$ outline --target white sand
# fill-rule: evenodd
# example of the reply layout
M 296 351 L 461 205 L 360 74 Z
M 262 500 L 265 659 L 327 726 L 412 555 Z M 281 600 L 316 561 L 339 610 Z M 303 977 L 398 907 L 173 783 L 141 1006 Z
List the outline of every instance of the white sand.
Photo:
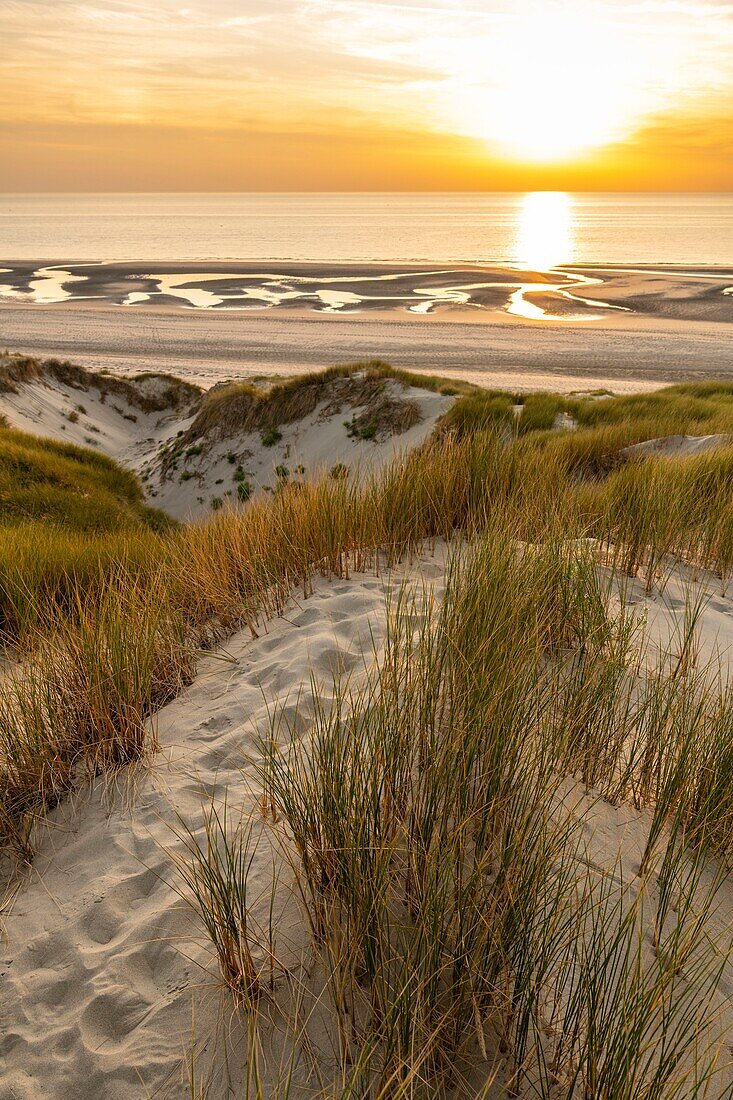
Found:
M 159 713 L 157 724 L 163 751 L 148 770 L 139 768 L 124 792 L 105 798 L 102 781 L 51 815 L 28 881 L 8 917 L 0 964 L 0 1100 L 136 1100 L 148 1096 L 185 1097 L 182 1066 L 191 1035 L 194 1002 L 201 1073 L 212 1071 L 212 1100 L 224 1100 L 231 1076 L 233 1095 L 244 1095 L 241 1084 L 243 1037 L 226 999 L 218 996 L 215 967 L 201 934 L 167 882 L 173 872 L 164 848 L 177 846 L 169 826 L 177 812 L 195 829 L 201 825 L 201 801 L 227 788 L 230 806 L 256 807 L 258 790 L 246 758 L 255 752 L 255 733 L 268 730 L 268 716 L 277 698 L 306 725 L 313 708 L 307 679 L 313 674 L 328 698 L 333 671 L 346 669 L 356 676 L 385 638 L 385 594 L 403 581 L 399 570 L 393 576 L 357 575 L 348 580 L 320 581 L 309 600 L 294 599 L 258 640 L 239 633 L 221 651 L 203 660 L 195 684 Z M 720 582 L 691 575 L 672 577 L 664 596 L 646 594 L 635 581 L 624 596 L 647 621 L 650 642 L 672 652 L 689 600 L 702 590 L 708 602 L 700 618 L 701 657 L 718 659 L 728 671 L 733 647 L 733 599 L 720 593 Z M 595 861 L 609 868 L 620 858 L 617 871 L 630 879 L 637 870 L 646 817 L 628 808 L 601 804 L 590 812 L 586 828 Z M 307 941 L 301 917 L 282 888 L 276 898 L 277 951 L 294 959 Z M 264 844 L 258 852 L 251 881 L 260 895 L 254 915 L 265 924 L 273 873 L 270 850 Z M 440 598 L 444 576 L 441 558 L 424 555 L 408 576 L 433 585 Z M 275 1009 L 263 1016 L 263 1041 L 276 1069 L 282 1023 Z M 718 1000 L 726 1026 L 733 1035 L 733 969 L 728 965 Z M 721 920 L 733 913 L 733 885 L 721 894 Z M 315 1052 L 328 1070 L 326 1046 Z
M 344 404 L 338 412 L 328 412 L 326 400 L 304 419 L 280 426 L 281 438 L 274 446 L 263 446 L 261 432 L 236 432 L 225 439 L 205 443 L 201 454 L 181 457 L 175 470 L 164 472 L 160 449 L 175 442 L 193 421 L 193 409 L 161 413 L 146 413 L 121 398 L 109 395 L 104 399 L 93 386 L 80 391 L 49 376 L 18 386 L 18 393 L 0 396 L 0 409 L 13 427 L 61 441 L 97 448 L 141 475 L 148 502 L 180 520 L 191 520 L 211 512 L 213 499 L 236 506 L 238 502 L 235 473 L 239 465 L 253 492 L 275 489 L 279 483 L 277 468 L 286 469 L 290 480 L 312 480 L 342 464 L 352 477 L 380 468 L 423 441 L 432 432 L 437 421 L 455 400 L 427 390 L 386 382 L 383 397 L 416 403 L 421 420 L 404 432 L 383 439 L 367 440 L 350 437 L 345 425 L 366 408 Z
M 134 469 L 182 426 L 187 426 L 189 419 L 173 413 L 143 412 L 121 397 L 107 396 L 105 400 L 95 387 L 80 390 L 49 376 L 18 385 L 18 393 L 0 394 L 0 409 L 12 427 L 59 441 L 95 448 Z M 70 414 L 76 418 L 75 422 L 68 419 Z
M 368 575 L 317 585 L 315 594 L 302 604 L 294 597 L 284 614 L 256 641 L 243 632 L 232 639 L 221 653 L 204 660 L 194 685 L 159 714 L 157 724 L 163 752 L 131 781 L 128 796 L 106 801 L 102 782 L 51 815 L 27 886 L 19 895 L 7 920 L 0 964 L 0 1100 L 137 1100 L 148 1095 L 187 1096 L 180 1065 L 191 1034 L 192 999 L 196 997 L 196 1035 L 212 1041 L 216 1061 L 223 1062 L 223 1050 L 214 1043 L 220 1011 L 213 963 L 191 917 L 166 881 L 173 872 L 164 848 L 176 845 L 171 826 L 177 813 L 196 829 L 201 823 L 201 801 L 227 789 L 230 806 L 255 806 L 258 794 L 245 758 L 254 752 L 256 731 L 265 733 L 274 699 L 289 700 L 292 713 L 301 686 L 307 691 L 297 707 L 304 721 L 310 713 L 307 686 L 311 674 L 327 688 L 336 669 L 356 669 L 370 657 L 385 633 L 385 594 L 403 578 Z M 263 893 L 257 915 L 265 922 L 273 867 L 264 848 L 253 872 L 253 886 Z M 301 925 L 288 912 L 279 922 L 279 948 L 296 952 L 305 939 Z M 418 574 L 440 585 L 441 565 L 426 557 Z M 221 1074 L 212 1093 L 217 1100 L 227 1095 Z
M 274 446 L 264 446 L 262 432 L 244 433 L 205 446 L 201 454 L 181 459 L 178 469 L 163 481 L 156 479 L 159 462 L 154 457 L 137 468 L 144 474 L 153 471 L 151 502 L 180 520 L 191 520 L 210 511 L 212 498 L 236 505 L 237 483 L 233 478 L 236 469 L 240 464 L 253 490 L 274 490 L 279 482 L 277 470 L 287 470 L 289 481 L 313 480 L 339 466 L 345 466 L 350 477 L 364 475 L 385 466 L 423 441 L 433 430 L 437 421 L 453 403 L 453 398 L 414 388 L 404 389 L 389 382 L 384 396 L 412 400 L 419 406 L 421 421 L 406 431 L 380 441 L 349 437 L 346 425 L 353 415 L 359 415 L 365 407 L 346 408 L 335 414 L 327 412 L 327 402 L 323 402 L 309 415 L 300 420 L 280 427 L 281 438 Z M 236 463 L 229 462 L 229 454 L 236 454 Z M 180 481 L 181 473 L 189 478 L 185 481 Z

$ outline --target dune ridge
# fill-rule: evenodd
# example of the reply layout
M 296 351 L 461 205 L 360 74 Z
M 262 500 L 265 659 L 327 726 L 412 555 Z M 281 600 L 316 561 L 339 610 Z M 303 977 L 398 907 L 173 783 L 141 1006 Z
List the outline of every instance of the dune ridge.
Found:
M 731 884 L 730 660 L 733 641 L 731 508 L 733 389 L 724 383 L 690 384 L 645 395 L 511 393 L 411 378 L 376 363 L 270 388 L 239 387 L 191 397 L 177 460 L 204 440 L 231 447 L 250 435 L 304 424 L 328 401 L 368 443 L 415 416 L 416 391 L 443 404 L 419 446 L 368 471 L 281 484 L 192 524 L 93 537 L 53 518 L 3 516 L 0 569 L 4 642 L 16 651 L 0 682 L 3 867 L 15 871 L 5 915 L 0 1096 L 221 1096 L 256 1089 L 271 1097 L 440 1097 L 624 1095 L 651 1088 L 661 1097 L 721 1097 L 731 1088 Z M 54 376 L 51 405 L 59 432 L 72 398 Z M 28 385 L 14 376 L 2 401 L 12 419 Z M 144 414 L 180 423 L 180 410 L 167 407 Z M 101 407 L 105 382 L 88 386 Z M 671 1057 L 657 1057 L 662 1033 Z

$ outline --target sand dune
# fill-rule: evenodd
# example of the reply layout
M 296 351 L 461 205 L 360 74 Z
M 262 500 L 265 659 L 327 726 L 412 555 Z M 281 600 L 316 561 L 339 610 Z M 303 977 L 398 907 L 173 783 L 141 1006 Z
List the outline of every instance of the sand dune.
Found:
M 211 1080 L 213 1096 L 242 1095 L 242 1026 L 218 994 L 215 966 L 202 935 L 170 883 L 174 874 L 169 852 L 181 849 L 172 829 L 179 814 L 195 829 L 201 828 L 202 804 L 228 790 L 229 805 L 256 810 L 259 790 L 247 758 L 257 753 L 256 734 L 266 731 L 275 699 L 297 714 L 305 736 L 312 707 L 308 678 L 314 676 L 329 702 L 334 672 L 348 670 L 355 676 L 372 660 L 386 636 L 386 598 L 407 580 L 413 586 L 427 584 L 440 598 L 444 581 L 444 547 L 391 573 L 354 575 L 349 580 L 317 581 L 314 594 L 304 601 L 295 594 L 285 610 L 258 639 L 244 632 L 203 662 L 194 685 L 157 715 L 161 754 L 110 789 L 100 779 L 73 803 L 57 808 L 43 830 L 39 855 L 7 919 L 0 975 L 0 1100 L 97 1100 L 138 1100 L 142 1096 L 188 1097 L 185 1075 L 195 1011 L 197 1072 Z M 644 622 L 654 653 L 675 652 L 690 599 L 703 592 L 706 603 L 700 622 L 701 657 L 718 659 L 730 671 L 733 648 L 733 602 L 712 579 L 676 574 L 663 595 L 647 593 L 634 582 L 621 597 Z M 632 877 L 639 862 L 644 817 L 629 807 L 589 803 L 586 830 L 592 854 L 600 865 Z M 275 901 L 278 953 L 295 964 L 307 944 L 305 924 L 289 894 L 287 870 L 273 863 L 273 852 L 265 840 L 258 849 L 252 882 L 259 896 L 254 916 L 266 924 L 274 873 L 281 878 Z M 274 1008 L 262 1022 L 264 1044 L 273 1076 L 283 1053 L 284 1023 Z M 313 1056 L 327 1080 L 332 1061 L 326 1033 L 314 1025 Z M 733 913 L 733 887 L 727 885 L 720 899 L 720 920 Z M 306 1096 L 307 1066 L 297 1065 L 295 1096 Z M 721 1000 L 726 1026 L 733 1025 L 731 1002 Z M 733 972 L 726 973 L 723 990 L 733 986 Z
M 122 392 L 107 393 L 106 380 L 84 371 L 60 372 L 43 368 L 40 374 L 18 384 L 14 392 L 2 393 L 0 408 L 13 427 L 61 441 L 97 448 L 140 474 L 148 501 L 180 521 L 196 518 L 225 503 L 237 504 L 258 491 L 274 491 L 283 481 L 311 479 L 334 470 L 348 477 L 379 468 L 426 439 L 454 398 L 387 380 L 374 394 L 361 396 L 336 380 L 320 397 L 317 405 L 303 417 L 281 425 L 270 438 L 260 430 L 243 430 L 237 426 L 195 434 L 196 414 L 201 404 L 201 394 L 183 387 L 178 401 L 153 409 L 146 407 L 151 396 L 165 392 L 169 382 L 160 376 L 130 383 Z M 389 422 L 400 410 L 411 413 L 404 425 Z M 358 428 L 374 414 L 373 433 Z M 248 488 L 240 497 L 240 486 Z
M 187 1097 L 181 1065 L 191 1035 L 192 1005 L 196 1001 L 196 1034 L 203 1049 L 208 1042 L 215 1069 L 214 1096 L 228 1095 L 222 1079 L 224 1033 L 231 1028 L 230 1009 L 219 1001 L 215 968 L 190 914 L 168 883 L 174 873 L 166 848 L 177 848 L 172 828 L 179 814 L 196 829 L 201 826 L 202 802 L 227 790 L 230 806 L 256 807 L 258 791 L 245 761 L 255 750 L 255 735 L 265 731 L 275 698 L 293 705 L 312 675 L 327 688 L 334 672 L 369 662 L 385 630 L 385 596 L 404 579 L 402 570 L 394 574 L 357 576 L 348 581 L 320 582 L 308 601 L 294 600 L 256 641 L 246 632 L 233 637 L 223 651 L 203 661 L 196 683 L 156 717 L 162 753 L 130 780 L 128 789 L 109 793 L 102 781 L 51 816 L 29 879 L 7 919 L 0 975 L 0 1100 L 99 1100 L 139 1100 L 143 1096 Z M 306 942 L 305 929 L 285 901 L 285 915 L 278 921 L 280 950 L 296 958 Z M 258 916 L 265 923 L 272 875 L 271 854 L 263 844 L 253 880 L 262 895 Z M 440 563 L 427 555 L 410 576 L 440 584 Z M 298 703 L 303 722 L 309 714 L 307 698 Z M 237 1028 L 228 1037 L 236 1052 Z
M 314 689 L 327 710 L 340 698 L 339 677 L 358 687 L 382 655 L 390 629 L 390 604 L 405 588 L 417 598 L 402 622 L 413 641 L 430 597 L 440 603 L 449 582 L 451 553 L 471 553 L 459 542 L 427 545 L 396 567 L 315 580 L 313 592 L 294 591 L 278 618 L 232 636 L 225 646 L 200 659 L 197 678 L 151 723 L 161 750 L 135 766 L 85 782 L 37 823 L 37 856 L 5 910 L 0 966 L 0 1100 L 83 1100 L 205 1096 L 194 1089 L 207 1083 L 211 1100 L 246 1094 L 247 1019 L 224 990 L 205 932 L 181 897 L 176 862 L 186 854 L 182 826 L 203 840 L 206 809 L 213 804 L 252 822 L 257 845 L 249 880 L 252 923 L 273 930 L 278 977 L 259 1003 L 258 1033 L 265 1076 L 262 1094 L 275 1097 L 278 1072 L 289 1064 L 295 1000 L 306 1022 L 292 1079 L 292 1100 L 303 1100 L 336 1079 L 338 1036 L 323 988 L 324 955 L 314 950 L 310 926 L 299 902 L 291 866 L 265 820 L 257 763 L 278 708 L 291 724 L 277 727 L 275 737 L 307 748 L 316 709 Z M 221 388 L 207 396 L 162 376 L 122 382 L 65 365 L 14 363 L 15 375 L 3 378 L 2 410 L 16 427 L 99 448 L 142 473 L 150 501 L 183 518 L 202 513 L 252 478 L 252 491 L 264 493 L 284 477 L 305 477 L 341 462 L 353 472 L 381 464 L 426 437 L 454 399 L 374 371 L 339 372 L 279 390 L 277 431 L 264 440 L 275 421 L 259 417 L 263 400 L 248 387 Z M 675 675 L 684 660 L 727 684 L 733 669 L 733 601 L 725 577 L 671 563 L 662 589 L 616 574 L 608 604 L 612 616 L 632 616 L 644 654 L 640 677 L 661 667 Z M 579 816 L 588 859 L 606 881 L 629 884 L 633 896 L 652 810 L 606 800 L 569 777 L 561 780 L 562 801 Z M 627 449 L 638 456 L 695 456 L 729 443 L 729 436 L 664 436 Z M 708 1018 L 733 1032 L 733 957 L 727 958 Z M 725 879 L 711 920 L 724 936 L 733 920 L 733 883 Z M 720 1062 L 711 1095 L 722 1095 L 733 1079 L 730 1065 Z M 653 954 L 657 929 L 645 911 L 641 950 Z M 521 541 L 513 588 L 521 590 L 527 553 L 536 547 Z M 570 642 L 557 641 L 562 676 Z M 257 962 L 266 974 L 270 960 L 259 942 Z M 497 586 L 497 609 L 513 585 Z M 597 625 L 592 598 L 581 606 Z M 697 636 L 692 645 L 687 632 L 694 616 Z M 576 733 L 593 722 L 582 712 Z M 608 545 L 590 542 L 591 550 L 606 553 Z M 578 427 L 566 413 L 561 426 Z M 187 1079 L 192 1060 L 196 1087 Z M 668 571 L 660 558 L 655 576 Z

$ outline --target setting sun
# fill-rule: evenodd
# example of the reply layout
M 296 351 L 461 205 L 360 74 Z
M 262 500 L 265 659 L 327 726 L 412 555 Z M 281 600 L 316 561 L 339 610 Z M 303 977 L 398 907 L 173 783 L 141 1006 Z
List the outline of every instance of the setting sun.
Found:
M 556 162 L 574 159 L 588 151 L 626 139 L 646 117 L 664 109 L 685 91 L 689 78 L 683 64 L 689 48 L 681 31 L 653 35 L 624 18 L 613 8 L 586 4 L 558 7 L 537 6 L 500 22 L 491 38 L 473 42 L 462 58 L 462 77 L 454 82 L 451 121 L 460 132 L 485 140 L 493 150 L 518 161 Z
M 518 263 L 531 269 L 541 271 L 550 269 L 561 263 L 568 263 L 574 259 L 572 232 L 573 215 L 571 197 L 562 192 L 531 192 L 522 198 L 517 224 L 517 238 L 515 253 Z

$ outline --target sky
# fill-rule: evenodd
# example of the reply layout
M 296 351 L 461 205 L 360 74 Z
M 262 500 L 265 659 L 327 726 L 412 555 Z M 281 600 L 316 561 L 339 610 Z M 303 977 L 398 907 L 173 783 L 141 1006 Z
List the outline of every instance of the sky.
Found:
M 0 0 L 0 191 L 491 190 L 733 190 L 733 0 L 263 0 Z

